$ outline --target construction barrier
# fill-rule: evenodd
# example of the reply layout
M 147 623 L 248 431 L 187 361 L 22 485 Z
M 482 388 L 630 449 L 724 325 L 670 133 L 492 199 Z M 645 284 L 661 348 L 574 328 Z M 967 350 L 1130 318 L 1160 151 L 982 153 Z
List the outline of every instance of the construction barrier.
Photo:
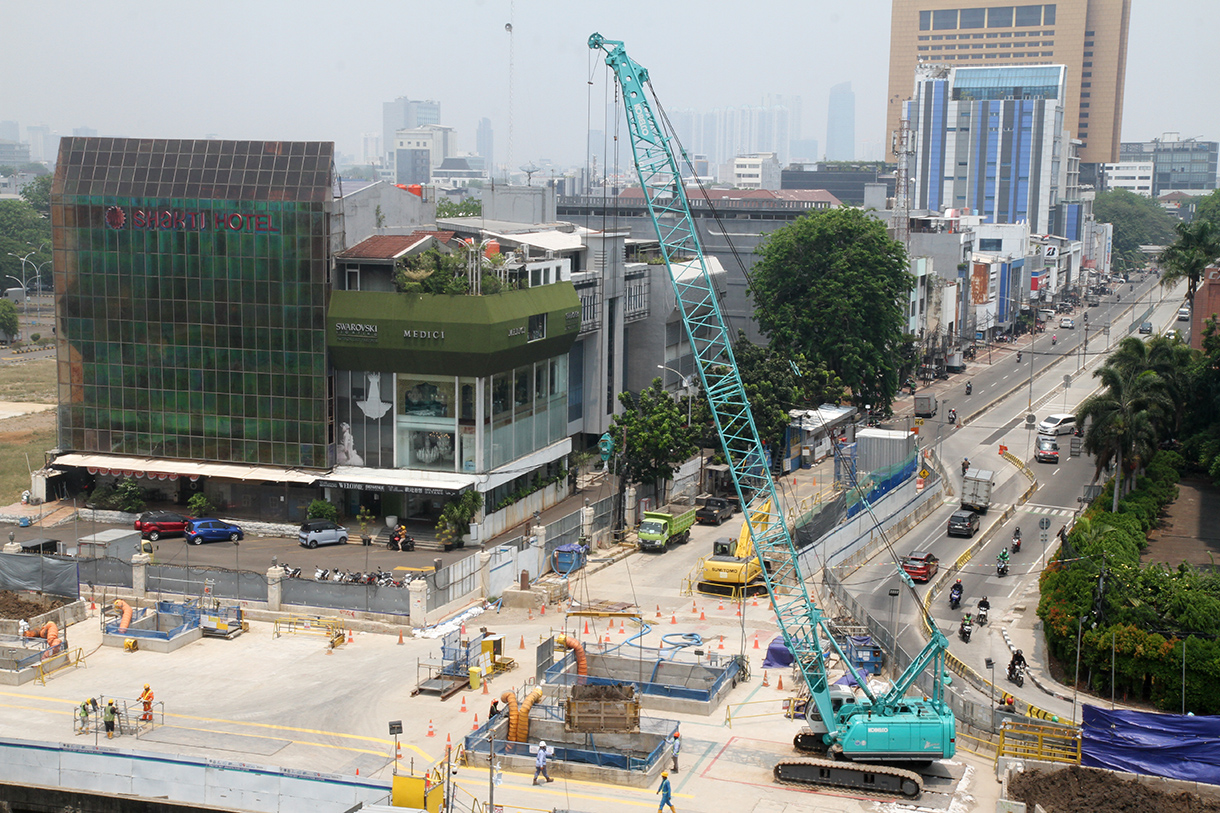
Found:
M 1079 732 L 1065 727 L 1005 722 L 1001 727 L 996 752 L 996 759 L 1007 757 L 1079 765 L 1081 761 L 1081 739 Z
M 37 679 L 39 683 L 45 686 L 48 678 L 63 670 L 70 668 L 75 668 L 86 665 L 82 648 L 77 648 L 66 653 L 66 658 L 62 659 L 55 657 L 41 661 L 37 665 Z

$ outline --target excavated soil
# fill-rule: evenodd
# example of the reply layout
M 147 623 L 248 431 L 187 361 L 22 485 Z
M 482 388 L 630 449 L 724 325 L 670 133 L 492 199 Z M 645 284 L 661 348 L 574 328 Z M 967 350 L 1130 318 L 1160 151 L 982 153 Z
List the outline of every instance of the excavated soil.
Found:
M 1111 813 L 1220 813 L 1220 802 L 1205 800 L 1197 795 L 1185 793 L 1172 794 L 1150 788 L 1136 781 L 1123 779 L 1109 772 L 1073 766 L 1050 774 L 1033 771 L 1013 775 L 1009 784 L 1009 798 L 1025 803 L 1031 812 L 1038 803 L 1049 813 L 1094 813 L 1099 810 Z
M 13 620 L 24 619 L 39 615 L 67 604 L 64 600 L 54 598 L 34 599 L 20 596 L 10 591 L 0 591 L 0 618 Z
M 634 686 L 629 684 L 604 685 L 596 684 L 581 684 L 573 686 L 571 695 L 573 700 L 592 701 L 621 701 L 634 699 Z

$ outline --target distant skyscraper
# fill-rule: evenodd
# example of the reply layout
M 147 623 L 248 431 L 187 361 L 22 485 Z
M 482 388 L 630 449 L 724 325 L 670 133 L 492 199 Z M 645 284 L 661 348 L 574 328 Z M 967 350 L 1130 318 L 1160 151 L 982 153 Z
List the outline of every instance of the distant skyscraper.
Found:
M 362 134 L 362 163 L 368 164 L 372 164 L 380 161 L 383 154 L 381 137 L 375 133 L 367 132 Z
M 383 124 L 382 145 L 385 150 L 392 151 L 396 131 L 404 129 L 414 129 L 424 125 L 440 123 L 440 109 L 439 102 L 429 100 L 425 101 L 411 100 L 405 97 L 399 97 L 393 101 L 383 103 Z
M 58 151 L 58 137 L 53 137 L 47 125 L 36 125 L 26 127 L 27 139 L 30 145 L 31 159 L 35 161 L 46 161 L 54 157 Z
M 0 121 L 0 140 L 11 141 L 15 142 L 20 141 L 20 129 L 17 121 Z
M 82 126 L 73 129 L 73 136 L 78 137 L 96 137 L 98 133 L 97 129 Z
M 494 177 L 495 164 L 494 159 L 494 134 L 491 122 L 489 118 L 484 117 L 479 120 L 476 131 L 476 154 L 483 158 L 489 177 Z
M 829 97 L 826 154 L 827 161 L 848 161 L 855 160 L 855 98 L 850 81 L 832 86 Z
M 795 162 L 810 163 L 821 160 L 821 156 L 819 153 L 819 142 L 815 139 L 795 139 L 791 141 L 791 161 Z

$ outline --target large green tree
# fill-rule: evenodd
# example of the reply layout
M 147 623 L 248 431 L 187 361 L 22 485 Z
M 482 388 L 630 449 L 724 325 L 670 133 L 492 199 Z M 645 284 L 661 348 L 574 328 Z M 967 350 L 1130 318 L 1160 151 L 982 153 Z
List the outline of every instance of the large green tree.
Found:
M 10 338 L 16 339 L 19 329 L 19 320 L 17 311 L 15 305 L 10 301 L 6 299 L 0 299 L 0 332 Z
M 1194 217 L 1195 221 L 1202 220 L 1206 220 L 1212 223 L 1216 228 L 1220 229 L 1220 188 L 1208 194 L 1197 199 Z
M 621 482 L 633 481 L 646 485 L 659 484 L 663 496 L 665 483 L 672 479 L 674 472 L 697 451 L 695 431 L 687 424 L 687 412 L 662 385 L 661 378 L 656 378 L 649 387 L 639 393 L 623 392 L 618 395 L 624 411 L 614 417 L 609 432 L 614 442 L 614 462 Z
M 50 194 L 53 177 L 49 175 L 41 175 L 28 183 L 21 189 L 20 196 L 35 209 L 43 217 L 50 217 Z
M 1176 238 L 1159 256 L 1159 262 L 1163 269 L 1160 283 L 1163 287 L 1173 285 L 1184 279 L 1187 283 L 1186 300 L 1192 304 L 1199 283 L 1206 268 L 1214 263 L 1220 255 L 1220 226 L 1207 219 L 1197 219 L 1190 223 L 1179 223 L 1175 226 Z
M 777 353 L 802 354 L 815 364 L 822 364 L 850 389 L 855 403 L 888 406 L 897 392 L 908 296 L 913 284 L 904 247 L 889 237 L 883 222 L 852 207 L 813 211 L 771 234 L 757 249 L 760 259 L 755 263 L 750 282 L 756 319 Z
M 26 277 L 32 280 L 34 269 L 29 263 L 41 263 L 50 259 L 51 233 L 50 220 L 42 216 L 25 200 L 0 200 L 0 275 L 10 275 L 23 280 L 21 257 L 29 256 L 25 266 Z M 0 276 L 0 288 L 13 287 L 13 282 Z
M 1142 267 L 1145 257 L 1139 250 L 1141 245 L 1167 245 L 1173 238 L 1174 220 L 1157 202 L 1126 190 L 1121 189 L 1097 193 L 1093 208 L 1096 220 L 1113 224 L 1112 254 L 1116 262 L 1116 267 L 1125 270 Z

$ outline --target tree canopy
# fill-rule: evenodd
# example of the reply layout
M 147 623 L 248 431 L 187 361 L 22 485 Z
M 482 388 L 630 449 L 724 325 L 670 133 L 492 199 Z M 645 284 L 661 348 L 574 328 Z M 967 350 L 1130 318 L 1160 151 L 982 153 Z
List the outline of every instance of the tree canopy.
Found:
M 672 478 L 677 468 L 697 451 L 694 430 L 688 425 L 686 412 L 662 385 L 661 379 L 657 378 L 637 396 L 630 392 L 619 393 L 619 399 L 624 408 L 623 412 L 614 416 L 609 432 L 613 440 L 617 472 L 626 479 L 646 485 L 663 484 Z
M 27 278 L 34 278 L 30 262 L 41 263 L 51 258 L 51 235 L 50 220 L 40 215 L 31 204 L 23 200 L 0 200 L 0 275 L 10 275 L 23 280 L 21 258 L 40 246 L 42 250 L 30 255 L 26 265 Z M 13 287 L 12 280 L 4 280 L 0 288 Z
M 756 251 L 760 256 L 753 269 L 750 284 L 757 323 L 770 340 L 772 350 L 792 356 L 800 354 L 839 378 L 857 404 L 889 405 L 898 388 L 898 370 L 901 360 L 907 301 L 913 283 L 904 246 L 889 238 L 885 224 L 857 209 L 844 207 L 813 211 L 768 236 Z
M 20 195 L 28 203 L 40 214 L 45 217 L 50 217 L 50 193 L 53 179 L 51 175 L 41 175 L 25 185 L 21 190 Z
M 16 338 L 19 330 L 19 320 L 17 311 L 15 305 L 10 301 L 6 299 L 0 299 L 0 332 L 10 338 Z
M 1164 271 L 1160 283 L 1163 287 L 1173 285 L 1182 280 L 1187 280 L 1186 300 L 1192 304 L 1199 283 L 1202 279 L 1204 271 L 1220 256 L 1220 226 L 1207 219 L 1197 219 L 1190 223 L 1179 223 L 1175 225 L 1176 238 L 1160 255 L 1158 259 Z
M 482 202 L 475 198 L 469 197 L 457 202 L 445 199 L 438 201 L 436 216 L 442 218 L 477 216 L 482 215 Z
M 1206 220 L 1210 222 L 1218 229 L 1220 229 L 1220 189 L 1216 189 L 1209 194 L 1199 198 L 1196 204 L 1194 219 L 1195 221 Z
M 1112 255 L 1117 262 L 1115 267 L 1122 269 L 1142 267 L 1144 258 L 1139 249 L 1141 245 L 1167 245 L 1174 237 L 1174 220 L 1157 202 L 1123 189 L 1097 193 L 1093 208 L 1096 220 L 1113 224 Z

